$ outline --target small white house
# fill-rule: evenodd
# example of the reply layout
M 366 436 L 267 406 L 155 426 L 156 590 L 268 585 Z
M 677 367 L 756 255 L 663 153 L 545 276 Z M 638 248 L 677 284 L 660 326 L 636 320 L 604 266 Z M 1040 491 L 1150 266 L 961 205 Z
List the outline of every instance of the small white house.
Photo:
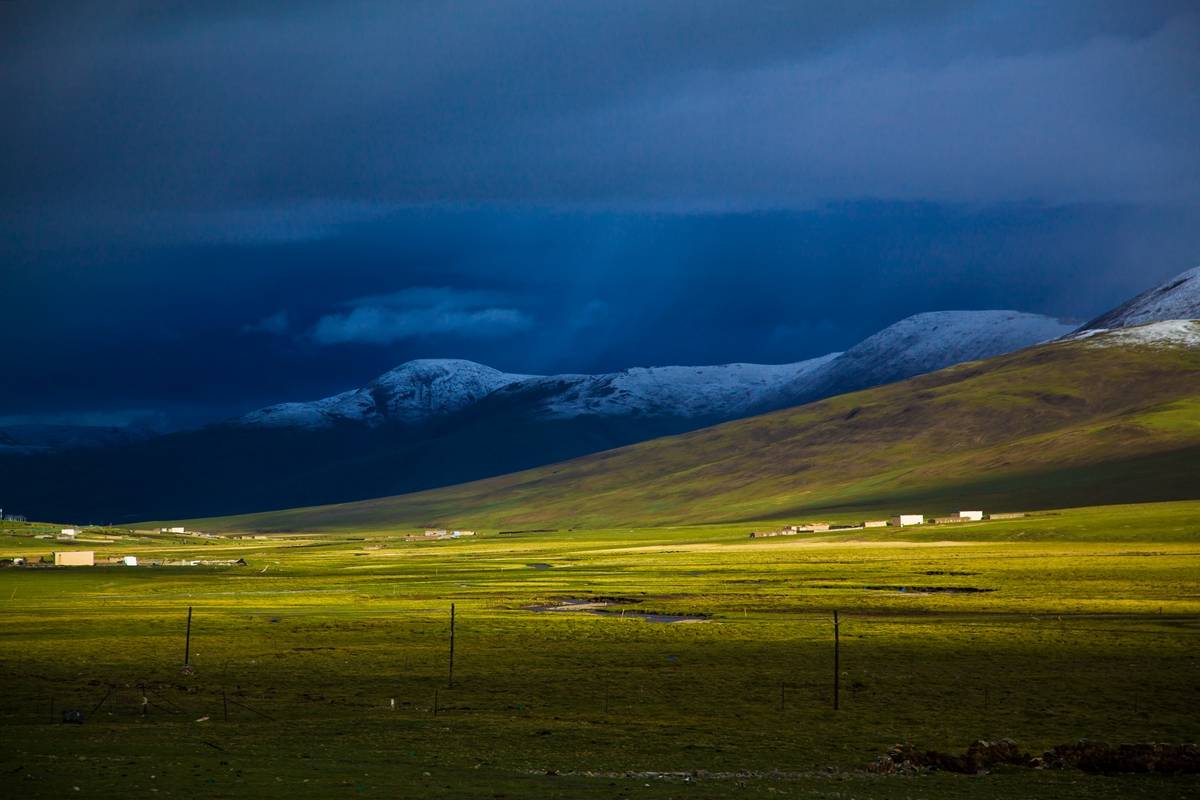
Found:
M 63 528 L 60 532 L 60 537 L 73 538 L 78 535 L 79 532 L 78 529 L 72 528 Z
M 983 517 L 983 512 L 980 510 L 972 510 L 970 511 L 959 511 L 957 515 L 960 519 L 968 521 L 982 521 Z
M 160 533 L 184 534 L 186 531 L 185 527 L 179 526 L 178 527 L 160 528 Z
M 138 566 L 138 558 L 135 556 L 122 556 L 122 562 L 124 566 L 134 567 Z
M 863 522 L 862 528 L 873 528 L 884 527 L 889 524 L 887 520 L 867 520 Z
M 891 518 L 889 525 L 895 527 L 901 527 L 919 525 L 924 524 L 924 519 L 923 515 L 915 514 L 901 514 Z

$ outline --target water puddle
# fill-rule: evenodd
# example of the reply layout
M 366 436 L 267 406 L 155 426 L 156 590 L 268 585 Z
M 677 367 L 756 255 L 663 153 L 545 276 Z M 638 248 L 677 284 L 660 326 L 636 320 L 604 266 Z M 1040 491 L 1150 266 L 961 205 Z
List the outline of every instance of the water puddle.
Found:
M 638 619 L 653 623 L 702 623 L 711 621 L 711 615 L 703 613 L 677 614 L 623 607 L 642 602 L 625 598 L 573 598 L 550 604 L 527 606 L 525 610 L 541 613 L 588 613 L 596 615 L 623 618 Z

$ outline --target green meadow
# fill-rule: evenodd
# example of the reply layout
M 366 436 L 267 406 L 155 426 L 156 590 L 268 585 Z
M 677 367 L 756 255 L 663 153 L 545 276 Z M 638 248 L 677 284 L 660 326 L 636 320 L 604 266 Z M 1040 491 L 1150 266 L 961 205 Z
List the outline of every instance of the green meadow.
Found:
M 759 539 L 746 538 L 760 524 L 529 531 L 446 541 L 406 541 L 415 530 L 368 524 L 351 530 L 285 531 L 260 539 L 202 539 L 114 529 L 88 529 L 74 548 L 142 559 L 245 559 L 246 566 L 163 566 L 0 569 L 0 774 L 13 797 L 330 797 L 691 798 L 738 796 L 831 798 L 1084 797 L 1196 797 L 1197 777 L 1089 775 L 1073 771 L 1008 769 L 982 775 L 872 775 L 865 767 L 895 742 L 960 752 L 973 739 L 1011 737 L 1033 753 L 1084 737 L 1112 741 L 1197 741 L 1200 723 L 1200 501 L 1042 511 L 1017 520 Z M 5 523 L 0 556 L 41 556 L 58 545 L 33 536 L 49 528 Z M 834 711 L 834 611 L 839 612 L 839 709 Z M 450 605 L 455 607 L 453 681 L 449 675 Z M 84 711 L 83 725 L 59 724 L 64 709 Z M 193 609 L 188 670 L 183 670 L 188 607 Z

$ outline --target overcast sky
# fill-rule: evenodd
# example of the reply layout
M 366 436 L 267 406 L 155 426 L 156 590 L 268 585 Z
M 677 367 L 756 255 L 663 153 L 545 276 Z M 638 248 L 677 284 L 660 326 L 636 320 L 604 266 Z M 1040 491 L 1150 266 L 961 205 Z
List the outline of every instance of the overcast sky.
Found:
M 352 387 L 411 357 L 465 357 L 520 372 L 597 371 L 650 364 L 796 360 L 845 347 L 909 313 L 950 308 L 1014 308 L 1082 319 L 1200 262 L 1200 15 L 1194 2 L 722 2 L 701 0 L 493 2 L 0 3 L 0 287 L 2 291 L 0 423 L 31 419 L 110 422 L 154 411 L 178 422 L 211 419 L 284 399 L 307 399 Z

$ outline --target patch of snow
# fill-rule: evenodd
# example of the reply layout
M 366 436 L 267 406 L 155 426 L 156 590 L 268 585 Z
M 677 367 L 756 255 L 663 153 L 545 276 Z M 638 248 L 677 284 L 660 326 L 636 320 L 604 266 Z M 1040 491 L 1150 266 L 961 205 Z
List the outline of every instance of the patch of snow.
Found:
M 1100 329 L 1083 332 L 1069 338 L 1069 340 L 1086 340 L 1090 347 L 1107 347 L 1127 345 L 1161 347 L 1200 347 L 1200 321 L 1189 319 L 1159 321 L 1137 326 L 1112 329 Z
M 1200 318 L 1200 265 L 1181 274 L 1162 284 L 1141 294 L 1124 304 L 1108 312 L 1083 326 L 1078 330 L 1123 328 L 1160 321 L 1193 319 Z

